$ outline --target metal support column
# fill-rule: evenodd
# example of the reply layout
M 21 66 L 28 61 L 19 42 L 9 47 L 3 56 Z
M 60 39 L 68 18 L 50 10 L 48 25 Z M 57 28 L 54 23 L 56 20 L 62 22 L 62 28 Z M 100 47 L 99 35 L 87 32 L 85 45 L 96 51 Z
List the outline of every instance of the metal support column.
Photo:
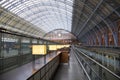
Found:
M 2 51 L 2 33 L 0 31 L 0 73 L 4 72 L 3 71 L 3 62 L 2 53 L 1 49 Z
M 105 44 L 105 46 L 108 46 L 108 35 L 106 34 L 104 34 Z
M 21 47 L 21 37 L 19 35 L 18 40 L 18 65 L 22 65 L 22 61 L 20 60 L 22 60 L 22 56 Z
M 114 43 L 117 48 L 118 44 L 118 33 L 114 31 L 113 34 L 114 39 Z
M 117 57 L 113 56 L 114 60 L 114 71 L 116 71 L 116 58 Z

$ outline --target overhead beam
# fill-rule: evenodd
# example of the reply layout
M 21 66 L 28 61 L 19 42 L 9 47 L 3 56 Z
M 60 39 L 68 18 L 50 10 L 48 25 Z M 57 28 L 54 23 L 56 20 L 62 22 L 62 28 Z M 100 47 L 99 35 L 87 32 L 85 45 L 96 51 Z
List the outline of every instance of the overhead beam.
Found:
M 95 8 L 93 12 L 84 24 L 81 28 L 77 35 L 78 37 L 80 34 L 80 33 L 85 27 L 89 21 L 92 17 L 93 15 L 102 3 L 104 1 L 102 0 L 98 3 L 98 4 L 96 8 Z

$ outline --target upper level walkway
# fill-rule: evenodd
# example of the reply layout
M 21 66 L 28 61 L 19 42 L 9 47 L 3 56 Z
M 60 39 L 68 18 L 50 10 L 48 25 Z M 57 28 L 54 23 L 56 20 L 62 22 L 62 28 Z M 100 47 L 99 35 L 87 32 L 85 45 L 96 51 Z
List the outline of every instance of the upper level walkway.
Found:
M 68 65 L 67 63 L 62 64 L 62 59 L 64 51 L 62 49 L 61 52 L 52 52 L 51 54 L 47 54 L 46 56 L 41 57 L 41 58 L 17 68 L 2 74 L 1 76 L 0 74 L 0 80 L 120 80 L 120 76 L 115 73 L 112 71 L 107 67 L 100 63 L 99 62 L 98 60 L 94 59 L 94 57 L 89 55 L 91 52 L 85 50 L 77 47 L 76 46 L 72 46 L 70 50 L 70 56 Z M 64 57 L 65 59 L 67 58 L 65 57 Z M 67 54 L 66 52 L 65 54 Z M 104 60 L 106 60 L 105 58 Z
M 81 67 L 79 65 L 75 57 L 71 51 L 70 56 L 70 58 L 68 66 L 67 64 L 61 64 L 57 71 L 53 80 L 87 80 L 84 78 L 86 78 Z
M 49 62 L 50 62 L 56 57 L 60 54 L 58 53 L 55 52 L 51 53 L 47 55 L 45 56 L 47 57 L 44 56 L 34 61 L 29 63 L 17 68 L 7 72 L 0 75 L 0 80 L 26 80 L 30 77 L 36 73 L 41 69 L 43 68 L 44 69 L 43 72 L 45 71 L 44 67 L 47 67 L 44 65 L 47 65 L 49 63 L 49 65 L 49 69 L 51 65 L 52 67 L 52 63 L 50 63 Z M 43 74 L 45 74 L 44 72 Z

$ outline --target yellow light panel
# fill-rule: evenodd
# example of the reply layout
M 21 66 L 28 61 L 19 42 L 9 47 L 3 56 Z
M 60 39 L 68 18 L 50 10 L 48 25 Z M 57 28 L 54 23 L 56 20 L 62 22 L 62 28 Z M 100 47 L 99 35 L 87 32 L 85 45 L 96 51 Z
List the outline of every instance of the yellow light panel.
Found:
M 32 45 L 32 54 L 35 55 L 45 55 L 47 53 L 46 49 L 46 45 Z
M 64 45 L 57 45 L 57 49 L 60 49 L 64 47 Z
M 55 45 L 49 45 L 49 50 L 57 50 L 57 46 Z
M 70 45 L 64 45 L 64 47 L 70 47 Z

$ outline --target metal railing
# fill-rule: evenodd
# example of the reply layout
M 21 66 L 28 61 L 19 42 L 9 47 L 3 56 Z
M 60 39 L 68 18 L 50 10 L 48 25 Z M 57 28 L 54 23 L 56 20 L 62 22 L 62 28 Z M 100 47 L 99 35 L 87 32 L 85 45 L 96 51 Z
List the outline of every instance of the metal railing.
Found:
M 113 72 L 104 66 L 102 65 L 98 62 L 93 59 L 85 54 L 84 52 L 80 51 L 80 53 L 87 57 L 89 59 L 94 62 L 101 67 L 113 75 L 120 80 L 120 76 L 117 75 Z
M 84 67 L 82 63 L 78 57 L 76 53 L 74 55 L 76 58 L 78 62 L 82 68 L 84 72 L 87 77 L 88 80 L 92 80 L 91 79 Z
M 76 57 L 79 63 L 82 67 L 85 73 L 88 78 L 88 80 L 120 80 L 120 76 L 117 75 L 113 72 L 104 66 L 102 65 L 98 62 L 93 59 L 84 53 L 85 52 L 79 51 L 81 50 L 73 46 L 72 49 L 74 50 L 74 54 Z

